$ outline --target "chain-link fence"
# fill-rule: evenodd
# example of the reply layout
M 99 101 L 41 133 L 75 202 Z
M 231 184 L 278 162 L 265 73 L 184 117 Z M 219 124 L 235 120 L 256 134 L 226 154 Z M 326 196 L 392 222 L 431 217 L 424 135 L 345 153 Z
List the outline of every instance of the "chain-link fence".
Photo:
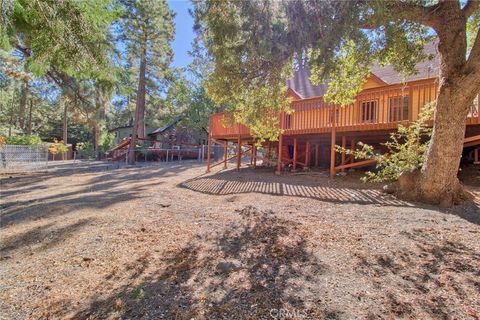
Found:
M 173 148 L 138 148 L 135 152 L 135 157 L 137 162 L 173 162 L 189 160 L 202 162 L 207 160 L 208 154 L 208 148 L 205 144 L 200 146 L 191 147 Z M 111 159 L 115 161 L 127 161 L 127 154 L 134 151 L 126 149 L 119 150 L 114 156 L 113 153 Z M 212 159 L 221 159 L 223 156 L 223 146 L 212 146 L 211 151 L 211 155 Z
M 78 160 L 84 160 L 95 161 L 106 160 L 104 161 L 110 160 L 111 156 L 110 152 L 96 151 L 92 151 L 91 153 L 87 153 L 79 151 L 73 151 L 72 154 L 72 160 L 74 160 L 74 162 Z
M 48 166 L 48 145 L 7 145 L 0 145 L 0 173 L 7 173 L 30 172 L 47 170 Z

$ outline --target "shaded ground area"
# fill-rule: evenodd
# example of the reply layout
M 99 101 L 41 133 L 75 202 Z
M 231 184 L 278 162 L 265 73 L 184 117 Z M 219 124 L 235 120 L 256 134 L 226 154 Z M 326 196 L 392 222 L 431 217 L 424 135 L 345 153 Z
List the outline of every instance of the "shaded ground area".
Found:
M 412 319 L 478 319 L 480 315 L 480 216 L 479 203 L 469 203 L 449 211 L 401 201 L 380 192 L 377 187 L 361 184 L 355 175 L 331 180 L 324 176 L 277 176 L 265 169 L 220 172 L 205 175 L 203 166 L 190 162 L 135 168 L 97 167 L 93 170 L 59 170 L 46 174 L 1 178 L 0 319 L 70 318 L 75 319 L 133 318 L 138 319 Z M 478 196 L 477 171 L 472 170 L 470 189 Z

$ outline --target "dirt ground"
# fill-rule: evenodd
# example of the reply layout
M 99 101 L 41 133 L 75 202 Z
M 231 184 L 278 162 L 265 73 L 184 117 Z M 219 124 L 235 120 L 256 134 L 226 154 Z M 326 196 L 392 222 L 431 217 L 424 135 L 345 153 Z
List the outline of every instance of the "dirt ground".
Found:
M 358 181 L 358 174 L 332 180 L 322 173 L 313 176 L 295 175 L 275 176 L 271 170 L 245 168 L 238 173 L 232 170 L 204 174 L 204 165 L 186 163 L 126 168 L 102 167 L 68 169 L 26 176 L 1 176 L 0 319 L 348 319 L 480 319 L 480 202 L 476 201 L 448 210 L 405 202 L 380 192 L 379 186 L 365 185 Z M 465 172 L 471 190 L 480 198 L 480 174 L 477 168 Z

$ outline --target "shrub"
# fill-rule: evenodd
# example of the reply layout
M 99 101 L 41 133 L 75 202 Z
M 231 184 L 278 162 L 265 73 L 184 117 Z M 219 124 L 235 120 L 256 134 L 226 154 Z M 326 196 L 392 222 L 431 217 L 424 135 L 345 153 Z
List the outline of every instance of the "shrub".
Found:
M 110 150 L 112 148 L 115 137 L 115 134 L 113 133 L 105 133 L 101 136 L 99 148 L 102 150 L 100 151 L 106 152 Z
M 377 162 L 377 172 L 368 171 L 362 179 L 364 181 L 378 182 L 393 181 L 397 180 L 401 173 L 406 172 L 411 172 L 420 168 L 423 164 L 430 139 L 432 129 L 426 126 L 427 121 L 431 120 L 435 107 L 434 101 L 424 106 L 420 112 L 418 120 L 411 122 L 408 126 L 399 125 L 398 130 L 390 135 L 390 141 L 383 144 L 389 151 L 384 154 L 375 153 L 374 148 L 367 144 L 359 143 L 361 150 L 346 150 L 336 145 L 337 152 L 346 152 L 347 154 L 354 155 L 355 159 L 375 159 Z
M 40 137 L 36 135 L 15 135 L 8 138 L 7 138 L 6 142 L 7 144 L 16 145 L 38 145 L 43 143 Z
M 65 154 L 67 151 L 68 153 L 68 147 L 63 141 L 63 140 L 59 142 L 55 139 L 53 144 L 52 142 L 48 148 L 48 152 L 52 154 L 54 159 L 56 154 L 61 154 L 63 158 Z
M 82 143 L 78 143 L 76 147 L 78 153 L 82 158 L 91 159 L 95 158 L 95 152 L 93 144 L 90 142 L 80 142 Z
M 63 140 L 61 141 L 56 144 L 57 146 L 58 153 L 62 154 L 66 154 L 64 153 L 68 152 L 68 146 L 65 144 Z

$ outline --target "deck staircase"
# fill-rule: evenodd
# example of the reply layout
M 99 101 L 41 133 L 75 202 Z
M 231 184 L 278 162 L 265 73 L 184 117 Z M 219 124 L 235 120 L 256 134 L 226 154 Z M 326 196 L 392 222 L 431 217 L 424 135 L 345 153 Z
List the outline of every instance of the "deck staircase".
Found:
M 120 143 L 110 150 L 110 151 L 112 155 L 112 161 L 118 161 L 125 160 L 130 144 L 131 138 L 127 138 L 123 140 Z

